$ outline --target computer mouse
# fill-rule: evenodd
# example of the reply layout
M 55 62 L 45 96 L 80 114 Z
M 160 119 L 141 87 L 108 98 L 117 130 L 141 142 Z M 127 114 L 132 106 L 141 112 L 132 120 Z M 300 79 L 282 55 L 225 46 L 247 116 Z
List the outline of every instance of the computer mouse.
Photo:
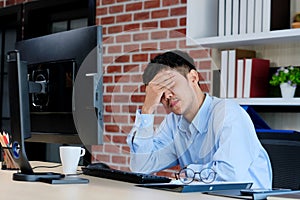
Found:
M 85 168 L 92 169 L 100 169 L 105 168 L 106 169 L 110 169 L 110 167 L 106 164 L 102 162 L 97 162 L 99 163 L 92 163 L 86 166 L 88 167 Z

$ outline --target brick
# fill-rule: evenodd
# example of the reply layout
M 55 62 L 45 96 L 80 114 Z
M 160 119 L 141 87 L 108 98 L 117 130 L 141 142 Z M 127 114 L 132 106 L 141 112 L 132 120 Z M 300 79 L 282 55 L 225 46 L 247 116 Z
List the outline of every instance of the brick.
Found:
M 211 69 L 211 61 L 209 60 L 205 61 L 201 61 L 200 64 L 200 69 L 207 69 L 207 70 Z
M 200 82 L 200 87 L 203 92 L 205 92 L 209 93 L 210 89 L 208 88 L 210 88 L 210 84 L 201 84 Z
M 105 64 L 109 64 L 113 62 L 114 61 L 114 57 L 112 56 L 103 56 L 103 63 Z
M 152 11 L 151 13 L 151 17 L 152 19 L 161 18 L 165 18 L 169 16 L 169 10 L 167 9 L 162 9 L 164 10 L 160 10 Z
M 151 28 L 155 29 L 158 28 L 158 22 L 157 21 L 153 21 L 151 22 L 146 22 L 142 23 L 142 28 Z
M 140 92 L 145 92 L 146 86 L 144 84 L 140 86 Z
M 186 7 L 178 7 L 176 8 L 172 8 L 170 12 L 170 15 L 173 16 L 186 15 Z
M 108 14 L 108 8 L 106 7 L 102 8 L 97 8 L 96 11 L 96 16 L 104 15 Z
M 130 102 L 130 98 L 129 95 L 115 95 L 117 94 L 113 95 L 113 102 L 116 103 L 126 103 Z
M 107 94 L 103 95 L 103 102 L 108 102 L 108 103 L 112 101 L 112 95 L 108 95 Z
M 124 43 L 132 41 L 131 40 L 131 35 L 129 34 L 124 34 L 116 36 L 116 42 L 119 43 Z
M 116 112 L 114 116 L 113 114 L 112 120 L 113 118 L 113 122 L 119 125 L 122 124 L 128 124 L 129 120 L 128 119 L 128 115 L 116 115 Z
M 132 95 L 131 97 L 131 101 L 136 103 L 140 102 L 144 102 L 145 98 L 145 96 L 143 95 Z
M 182 17 L 184 18 L 180 18 L 179 22 L 180 26 L 186 26 L 186 17 Z
M 146 0 L 148 1 L 144 1 L 144 9 L 148 9 L 159 8 L 160 6 L 161 0 Z
M 140 24 L 139 23 L 136 23 L 132 24 L 124 25 L 124 31 L 139 31 L 140 27 Z
M 121 86 L 117 85 L 113 85 L 115 86 L 106 86 L 106 90 L 104 90 L 108 93 L 119 92 L 121 92 Z
M 151 33 L 151 39 L 154 40 L 159 39 L 163 39 L 167 38 L 168 34 L 168 32 L 164 30 L 160 31 L 156 31 Z
M 102 5 L 107 5 L 116 3 L 115 2 L 115 0 L 101 0 Z
M 123 146 L 122 148 L 122 152 L 126 153 L 130 153 L 130 149 L 129 146 Z
M 121 53 L 122 51 L 122 46 L 120 45 L 116 45 L 112 46 L 109 46 L 108 49 L 108 53 Z
M 136 83 L 141 83 L 142 81 L 142 76 L 140 75 L 131 75 L 131 80 L 130 78 L 131 82 Z
M 124 11 L 124 6 L 123 5 L 119 5 L 117 6 L 113 6 L 109 7 L 109 13 L 111 14 L 120 13 Z
M 190 56 L 194 58 L 194 59 L 199 58 L 209 58 L 210 56 L 208 50 L 200 49 L 196 49 L 198 50 L 192 50 L 189 52 Z
M 115 17 L 113 16 L 108 16 L 110 17 L 105 17 L 101 18 L 101 25 L 114 24 L 115 22 Z
M 139 62 L 144 61 L 145 62 L 149 61 L 148 56 L 148 54 L 136 54 L 132 56 L 132 61 L 135 62 Z
M 130 75 L 124 75 L 126 74 L 122 75 L 116 75 L 115 78 L 115 82 L 118 83 L 128 83 L 130 79 Z
M 158 50 L 158 43 L 156 42 L 151 42 L 147 43 L 143 43 L 141 47 L 141 51 L 147 51 Z
M 168 41 L 166 42 L 161 42 L 160 45 L 160 49 L 167 50 L 176 49 L 177 47 L 177 42 L 175 41 Z
M 122 86 L 122 92 L 129 93 L 131 93 L 137 90 L 139 88 L 135 85 L 126 85 Z
M 140 50 L 139 44 L 126 44 L 123 46 L 123 50 L 126 54 L 126 52 L 135 52 L 139 50 Z
M 124 135 L 122 136 L 117 135 L 119 136 L 113 136 L 112 139 L 113 142 L 116 143 L 126 144 L 126 138 L 128 138 Z
M 112 83 L 113 79 L 112 80 L 112 76 L 105 76 L 104 74 L 103 78 L 103 82 L 104 84 L 107 83 Z
M 138 2 L 136 3 L 127 4 L 126 6 L 126 10 L 125 8 L 126 12 L 128 12 L 140 10 L 142 10 L 142 4 L 143 6 L 142 2 Z
M 123 68 L 124 72 L 139 72 L 139 65 L 133 65 L 129 64 L 131 65 L 124 65 L 124 70 Z
M 120 150 L 119 146 L 111 144 L 104 144 L 104 149 L 106 153 L 120 153 Z
M 179 4 L 179 0 L 162 0 L 162 6 L 173 6 L 174 5 Z
M 161 23 L 161 28 L 166 28 L 177 27 L 178 26 L 177 21 L 177 19 L 168 19 L 166 20 L 162 20 Z
M 109 155 L 101 154 L 95 154 L 93 157 L 93 161 L 96 162 L 103 162 L 107 163 L 110 162 L 110 156 Z
M 115 62 L 119 62 L 117 63 L 122 62 L 129 62 L 130 58 L 128 55 L 121 55 L 123 56 L 119 56 L 115 58 Z
M 134 16 L 134 21 L 142 20 L 146 20 L 149 19 L 150 15 L 150 12 L 141 12 L 139 13 L 135 13 Z
M 103 36 L 103 44 L 110 44 L 114 43 L 114 37 L 109 36 L 105 36 L 104 38 Z
M 112 161 L 113 163 L 126 164 L 126 157 L 124 156 L 112 156 Z
M 105 106 L 105 111 L 108 112 L 113 113 L 118 112 L 118 114 L 121 110 L 121 107 L 118 105 L 109 105 Z
M 175 30 L 170 31 L 169 37 L 172 38 L 185 38 L 186 36 L 186 31 L 185 33 L 186 29 L 177 29 Z
M 107 33 L 108 31 L 108 34 L 119 33 L 123 31 L 123 26 L 118 25 L 116 26 L 109 27 L 106 29 L 108 29 Z
M 129 104 L 130 105 L 123 105 L 122 108 L 122 112 L 124 112 L 129 113 L 127 112 L 132 113 L 134 114 L 138 108 L 138 106 L 137 105 L 133 105 Z
M 116 17 L 116 21 L 117 23 L 124 22 L 128 22 L 132 21 L 132 14 L 122 14 L 124 15 L 120 15 Z
M 149 38 L 149 37 L 148 33 L 137 33 L 133 35 L 133 41 L 137 41 L 148 40 Z
M 92 150 L 93 151 L 102 152 L 103 150 L 103 145 L 92 145 L 91 151 Z
M 122 67 L 119 65 L 111 65 L 107 67 L 106 68 L 106 72 L 109 73 L 120 73 L 122 71 Z
M 106 123 L 111 123 L 112 121 L 112 116 L 111 115 L 107 115 L 107 114 L 103 116 L 103 122 Z
M 119 126 L 115 125 L 105 125 L 105 131 L 108 132 L 114 132 L 118 133 L 120 131 Z
M 187 48 L 186 41 L 187 40 L 183 39 L 178 41 L 179 45 L 179 48 L 182 49 L 186 49 Z

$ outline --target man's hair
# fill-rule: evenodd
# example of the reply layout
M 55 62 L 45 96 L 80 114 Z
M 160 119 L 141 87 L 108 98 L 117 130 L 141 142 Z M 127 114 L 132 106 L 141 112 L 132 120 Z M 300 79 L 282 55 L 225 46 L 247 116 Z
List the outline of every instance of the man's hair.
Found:
M 187 53 L 177 50 L 173 50 L 175 51 L 170 51 L 159 55 L 152 59 L 145 69 L 143 76 L 143 80 L 144 84 L 148 85 L 148 84 L 154 77 L 157 73 L 164 69 L 172 68 L 176 68 L 182 75 L 186 77 L 186 74 L 193 69 L 196 70 L 195 63 L 194 65 L 194 61 Z

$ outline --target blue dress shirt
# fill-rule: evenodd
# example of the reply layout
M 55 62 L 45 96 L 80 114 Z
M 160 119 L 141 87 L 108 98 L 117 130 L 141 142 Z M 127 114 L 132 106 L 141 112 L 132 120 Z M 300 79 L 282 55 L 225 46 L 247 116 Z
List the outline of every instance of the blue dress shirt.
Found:
M 140 110 L 137 110 L 135 124 L 127 138 L 127 142 L 131 150 L 131 170 L 136 172 L 151 173 L 159 171 L 179 164 L 182 167 L 187 166 L 195 171 L 200 171 L 202 168 L 209 167 L 215 170 L 217 174 L 216 181 L 246 181 L 253 182 L 252 188 L 272 188 L 272 171 L 270 161 L 267 153 L 262 146 L 258 139 L 252 122 L 245 110 L 232 100 L 216 98 L 206 94 L 203 104 L 191 123 L 190 123 L 181 115 L 177 115 L 173 113 L 168 114 L 156 131 L 153 131 L 154 115 L 150 114 L 140 114 Z

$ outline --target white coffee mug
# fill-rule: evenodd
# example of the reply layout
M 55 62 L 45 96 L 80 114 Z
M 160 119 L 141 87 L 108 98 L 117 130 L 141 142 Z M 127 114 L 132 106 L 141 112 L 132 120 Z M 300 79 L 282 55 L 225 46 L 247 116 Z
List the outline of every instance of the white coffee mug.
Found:
M 74 176 L 77 172 L 77 169 L 80 157 L 81 157 L 85 155 L 85 149 L 81 147 L 71 146 L 60 146 L 60 157 L 62 165 L 63 170 L 63 174 L 69 175 L 74 174 Z

